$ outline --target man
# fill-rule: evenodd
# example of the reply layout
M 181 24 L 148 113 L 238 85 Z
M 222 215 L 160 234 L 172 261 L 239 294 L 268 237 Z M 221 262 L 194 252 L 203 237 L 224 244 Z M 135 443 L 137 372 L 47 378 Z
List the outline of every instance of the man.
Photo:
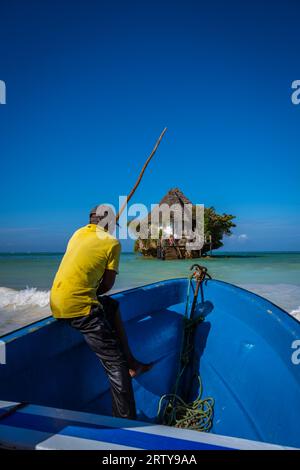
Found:
M 90 223 L 76 231 L 69 241 L 66 252 L 62 260 L 52 286 L 50 300 L 51 309 L 54 317 L 65 322 L 82 333 L 91 350 L 96 353 L 102 364 L 109 379 L 112 397 L 113 416 L 136 419 L 136 411 L 131 378 L 150 369 L 152 365 L 141 363 L 134 358 L 130 350 L 120 315 L 117 301 L 103 295 L 113 287 L 118 269 L 121 246 L 119 242 L 107 232 L 107 226 L 103 228 L 100 224 L 102 217 L 96 214 L 105 212 L 106 206 L 98 206 L 90 211 Z

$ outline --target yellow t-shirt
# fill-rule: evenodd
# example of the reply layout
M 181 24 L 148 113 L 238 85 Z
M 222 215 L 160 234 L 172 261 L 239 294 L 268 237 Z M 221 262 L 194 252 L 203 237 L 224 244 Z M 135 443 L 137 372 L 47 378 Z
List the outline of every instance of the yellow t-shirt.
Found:
M 119 259 L 121 250 L 120 243 L 116 239 L 98 225 L 90 224 L 76 231 L 71 238 L 68 244 L 66 252 L 62 260 L 52 286 L 50 298 L 50 305 L 52 313 L 55 318 L 67 318 L 83 316 L 88 314 L 92 305 L 98 303 L 96 295 L 96 292 L 105 270 L 113 270 L 118 272 Z

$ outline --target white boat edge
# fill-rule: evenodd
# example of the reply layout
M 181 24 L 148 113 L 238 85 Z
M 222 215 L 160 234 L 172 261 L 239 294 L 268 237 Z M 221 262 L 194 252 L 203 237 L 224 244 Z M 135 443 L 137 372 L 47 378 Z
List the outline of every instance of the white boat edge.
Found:
M 145 450 L 138 438 L 138 446 L 133 440 L 131 445 L 127 441 L 126 445 L 116 442 L 110 442 L 107 438 L 103 441 L 97 438 L 90 439 L 85 437 L 75 436 L 68 432 L 68 428 L 70 429 L 82 424 L 86 430 L 100 426 L 124 433 L 128 431 L 134 435 L 141 432 L 140 436 L 145 435 L 169 440 L 170 451 L 175 438 L 177 445 L 181 440 L 185 449 L 187 445 L 192 449 L 194 444 L 196 450 L 219 450 L 298 450 L 294 448 L 234 437 L 213 434 L 141 422 L 88 413 L 28 404 L 20 408 L 16 408 L 19 404 L 15 402 L 0 401 L 0 449 L 67 450 Z M 17 415 L 22 418 L 22 414 L 31 415 L 33 423 L 36 417 L 41 417 L 45 420 L 63 420 L 65 425 L 63 434 L 59 432 L 46 432 L 39 429 L 35 429 L 33 424 L 28 428 L 23 424 L 19 427 L 15 422 L 13 426 L 2 423 L 8 411 L 12 413 L 8 416 Z M 154 448 L 150 450 L 158 450 Z

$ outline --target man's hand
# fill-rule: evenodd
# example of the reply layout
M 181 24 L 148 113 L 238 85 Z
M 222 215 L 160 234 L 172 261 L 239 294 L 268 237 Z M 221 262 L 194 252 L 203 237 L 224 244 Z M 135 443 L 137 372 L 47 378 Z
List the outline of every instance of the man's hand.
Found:
M 104 294 L 110 290 L 113 286 L 115 282 L 116 276 L 116 271 L 110 270 L 105 270 L 101 281 L 99 287 L 97 291 L 97 294 L 100 295 Z

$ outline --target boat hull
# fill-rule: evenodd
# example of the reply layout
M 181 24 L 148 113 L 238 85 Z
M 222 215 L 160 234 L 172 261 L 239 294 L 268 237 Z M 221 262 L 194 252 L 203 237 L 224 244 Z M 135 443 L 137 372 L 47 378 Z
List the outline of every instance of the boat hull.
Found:
M 300 340 L 300 323 L 278 307 L 256 295 L 232 285 L 213 280 L 203 284 L 205 320 L 198 325 L 195 336 L 194 366 L 201 376 L 203 384 L 203 396 L 212 396 L 215 401 L 213 426 L 211 433 L 300 448 L 300 367 L 293 359 L 295 341 Z M 108 382 L 98 360 L 88 348 L 80 334 L 68 326 L 49 317 L 1 338 L 0 353 L 0 400 L 23 402 L 93 414 L 110 415 L 111 406 Z M 178 369 L 178 361 L 186 299 L 188 281 L 184 279 L 173 279 L 122 292 L 114 295 L 119 302 L 133 352 L 142 361 L 154 361 L 155 365 L 151 371 L 133 381 L 139 421 L 151 423 L 156 422 L 159 398 L 172 390 Z M 197 379 L 189 386 L 191 400 L 197 395 Z

